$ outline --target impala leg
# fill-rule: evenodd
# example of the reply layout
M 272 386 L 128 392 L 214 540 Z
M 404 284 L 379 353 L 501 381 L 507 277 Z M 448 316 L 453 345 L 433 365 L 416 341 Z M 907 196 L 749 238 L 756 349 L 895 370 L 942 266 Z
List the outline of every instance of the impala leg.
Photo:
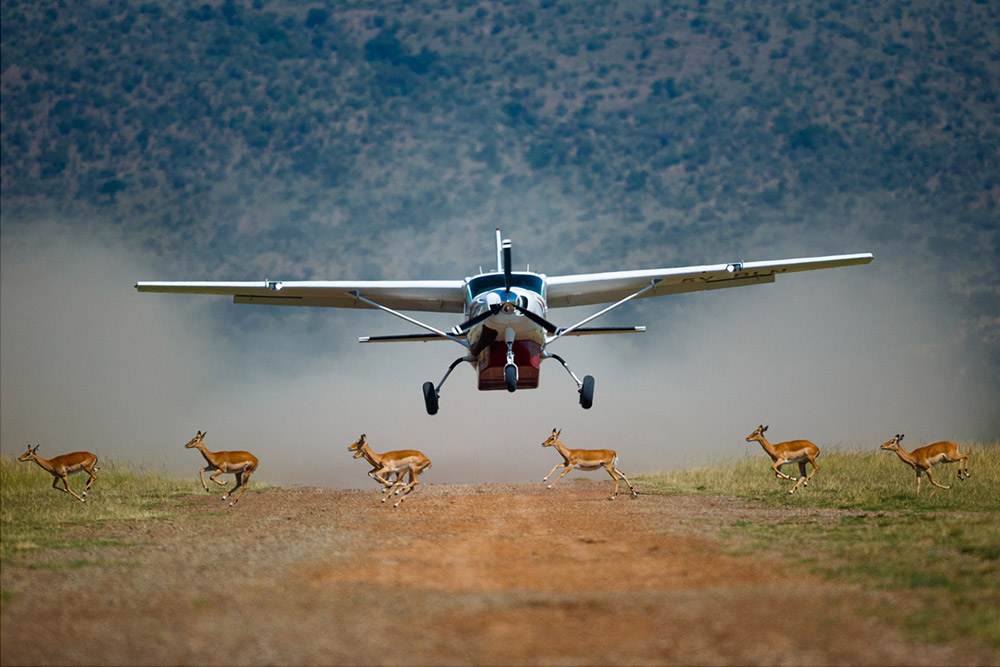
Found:
M 236 491 L 239 487 L 240 492 L 230 503 L 230 507 L 234 506 L 238 501 L 245 491 L 252 472 L 236 473 L 237 481 L 237 486 L 230 491 L 228 495 L 232 498 L 232 493 Z
M 380 468 L 373 468 L 368 474 L 371 478 L 377 481 L 383 485 L 383 488 L 394 484 L 394 482 L 391 482 L 378 475 Z M 398 481 L 399 476 L 396 472 L 396 480 Z
M 616 473 L 620 475 L 622 479 L 624 479 L 630 490 L 633 498 L 637 498 L 637 493 L 633 486 L 630 482 L 625 474 L 619 469 L 616 466 L 614 469 Z
M 90 476 L 90 478 L 87 483 L 83 492 L 82 493 L 83 496 L 86 496 L 87 492 L 93 483 L 98 477 L 96 473 L 96 467 L 91 469 L 86 469 L 86 470 Z
M 84 498 L 81 497 L 71 490 L 68 483 L 68 479 L 66 476 L 62 476 L 62 477 L 54 479 L 53 488 L 60 490 L 62 490 L 76 498 L 82 502 L 85 502 Z M 58 489 L 57 484 L 60 478 L 64 485 L 64 489 Z
M 394 486 L 396 489 L 392 495 L 399 495 L 409 486 L 404 480 L 408 473 L 409 477 L 409 484 L 412 484 L 414 479 L 414 470 L 410 469 L 397 473 L 397 480 Z
M 568 464 L 564 466 L 564 469 L 556 479 L 552 483 L 547 486 L 547 489 L 552 489 L 555 484 L 564 476 L 571 470 L 576 466 Z
M 199 471 L 200 480 L 203 487 L 206 491 L 209 491 L 209 489 L 206 482 L 205 481 L 203 473 L 207 470 L 211 469 L 209 468 L 204 468 Z
M 917 493 L 919 495 L 921 484 L 921 470 L 918 468 L 916 468 Z
M 547 481 L 550 476 L 555 472 L 555 470 L 565 464 L 556 464 L 550 471 L 543 479 L 542 481 Z
M 789 481 L 796 481 L 795 479 L 781 472 L 781 467 L 785 462 L 780 463 L 776 462 L 772 465 L 772 469 L 775 473 L 777 478 L 782 478 Z
M 805 480 L 804 485 L 807 486 L 812 477 L 815 475 L 819 468 L 818 467 L 815 457 L 810 457 L 809 460 L 813 467 L 812 471 L 806 476 Z M 805 463 L 801 463 L 800 466 L 803 476 L 805 473 Z
M 604 467 L 615 482 L 615 486 L 610 500 L 615 500 L 618 492 L 619 486 L 619 479 L 613 468 L 613 466 L 609 465 L 604 465 Z
M 958 476 L 960 480 L 964 481 L 964 479 L 970 476 L 968 470 L 968 464 L 969 454 L 959 455 L 960 456 L 956 459 L 959 463 L 959 467 Z M 964 470 L 964 478 L 963 475 L 963 468 Z
M 243 483 L 243 470 L 238 472 L 234 473 L 236 480 L 236 485 L 229 491 L 225 493 L 222 497 L 224 501 L 233 494 L 236 490 L 240 488 Z
M 394 485 L 395 481 L 390 481 L 381 476 L 378 469 L 369 473 L 371 477 L 379 482 L 385 487 L 390 487 Z M 397 475 L 396 482 L 399 479 Z M 388 474 L 392 474 L 391 472 Z
M 415 487 L 420 482 L 417 478 L 418 473 L 424 471 L 430 465 L 428 462 L 427 466 L 415 469 L 411 469 L 411 482 L 406 488 L 405 492 L 402 493 L 399 502 L 394 506 L 398 507 L 402 502 L 406 495 L 408 495 Z
M 400 496 L 399 500 L 394 505 L 394 507 L 398 508 L 406 497 L 415 487 L 419 482 L 417 475 L 415 470 L 410 470 L 410 482 L 402 489 L 398 492 Z
M 211 475 L 209 479 L 217 484 L 217 485 L 224 486 L 227 484 L 225 482 L 217 479 L 216 478 L 224 472 L 220 469 L 219 469 Z
M 939 488 L 945 489 L 949 489 L 951 487 L 942 485 L 934 481 L 930 468 L 929 467 L 926 471 L 929 480 L 931 484 Z
M 394 472 L 384 465 L 375 473 L 375 477 L 384 483 L 383 496 L 381 502 L 385 503 L 389 495 L 391 495 L 395 488 L 403 485 L 404 473 L 396 473 L 397 475 L 395 482 L 389 482 L 381 475 L 386 474 L 391 474 Z

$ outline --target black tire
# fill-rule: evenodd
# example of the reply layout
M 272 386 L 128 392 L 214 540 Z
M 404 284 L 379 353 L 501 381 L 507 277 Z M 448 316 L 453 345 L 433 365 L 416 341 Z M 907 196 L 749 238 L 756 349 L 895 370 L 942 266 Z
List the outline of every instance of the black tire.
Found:
M 507 391 L 512 393 L 516 390 L 517 384 L 517 369 L 515 365 L 511 364 L 505 366 L 504 373 Z
M 593 404 L 593 398 L 595 382 L 592 376 L 586 375 L 583 380 L 582 386 L 580 390 L 580 404 L 583 409 L 590 409 Z
M 429 415 L 435 415 L 438 411 L 438 397 L 433 383 L 428 381 L 423 384 L 423 391 L 426 409 Z

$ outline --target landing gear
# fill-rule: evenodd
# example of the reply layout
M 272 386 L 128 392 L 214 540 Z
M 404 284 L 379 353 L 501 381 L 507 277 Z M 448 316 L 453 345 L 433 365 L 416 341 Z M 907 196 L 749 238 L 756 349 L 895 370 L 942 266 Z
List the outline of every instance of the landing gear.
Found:
M 593 397 L 595 381 L 593 377 L 587 374 L 584 378 L 579 391 L 580 395 L 580 404 L 583 409 L 590 409 L 593 404 Z
M 435 415 L 438 411 L 438 395 L 433 383 L 429 381 L 423 384 L 423 391 L 426 410 L 429 415 Z

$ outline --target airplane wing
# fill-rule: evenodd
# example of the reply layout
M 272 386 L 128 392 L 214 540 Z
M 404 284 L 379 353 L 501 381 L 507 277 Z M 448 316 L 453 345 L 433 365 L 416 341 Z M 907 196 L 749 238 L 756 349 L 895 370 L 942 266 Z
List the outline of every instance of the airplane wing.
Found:
M 466 301 L 465 280 L 423 281 L 266 281 L 244 282 L 139 282 L 134 286 L 140 292 L 181 293 L 232 296 L 235 304 L 247 304 L 352 308 L 373 308 L 348 292 L 356 291 L 361 296 L 393 309 L 400 310 L 463 313 Z
M 654 280 L 659 280 L 655 287 L 643 294 L 639 298 L 773 282 L 779 274 L 864 264 L 874 260 L 871 252 L 845 255 L 750 262 L 734 262 L 713 265 L 645 270 L 637 270 L 547 277 L 546 283 L 547 303 L 549 308 L 589 305 L 613 302 L 625 298 L 647 286 Z

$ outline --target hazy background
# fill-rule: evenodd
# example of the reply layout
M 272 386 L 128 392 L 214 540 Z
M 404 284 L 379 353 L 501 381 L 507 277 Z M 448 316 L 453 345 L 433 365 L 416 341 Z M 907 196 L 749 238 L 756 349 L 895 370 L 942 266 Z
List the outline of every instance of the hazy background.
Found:
M 559 459 L 538 445 L 556 427 L 569 447 L 615 447 L 627 473 L 702 464 L 720 457 L 764 454 L 743 438 L 764 422 L 773 441 L 807 437 L 821 446 L 873 448 L 902 431 L 912 447 L 942 439 L 995 442 L 1000 434 L 1000 283 L 997 92 L 1000 38 L 983 5 L 883 4 L 873 9 L 814 2 L 768 7 L 709 2 L 671 6 L 535 3 L 322 4 L 86 5 L 3 3 L 3 214 L 0 222 L 0 452 L 15 456 L 34 443 L 45 457 L 80 449 L 194 478 L 203 460 L 182 446 L 200 429 L 210 450 L 250 449 L 262 460 L 259 478 L 284 485 L 368 486 L 365 466 L 345 450 L 363 432 L 377 451 L 418 447 L 435 461 L 426 482 L 538 481 Z M 425 415 L 420 385 L 438 379 L 461 350 L 450 342 L 359 346 L 359 335 L 412 332 L 407 324 L 383 313 L 237 306 L 225 297 L 137 294 L 137 280 L 454 279 L 494 266 L 493 228 L 512 239 L 515 263 L 549 275 L 871 251 L 877 259 L 866 266 L 781 277 L 772 285 L 645 300 L 618 309 L 601 324 L 646 324 L 646 334 L 561 340 L 553 346 L 578 374 L 596 376 L 595 408 L 580 410 L 574 383 L 555 361 L 544 362 L 538 391 L 476 392 L 472 367 L 458 367 L 442 390 L 440 414 Z M 568 326 L 595 309 L 551 310 L 553 321 Z M 458 317 L 426 316 L 445 329 Z

